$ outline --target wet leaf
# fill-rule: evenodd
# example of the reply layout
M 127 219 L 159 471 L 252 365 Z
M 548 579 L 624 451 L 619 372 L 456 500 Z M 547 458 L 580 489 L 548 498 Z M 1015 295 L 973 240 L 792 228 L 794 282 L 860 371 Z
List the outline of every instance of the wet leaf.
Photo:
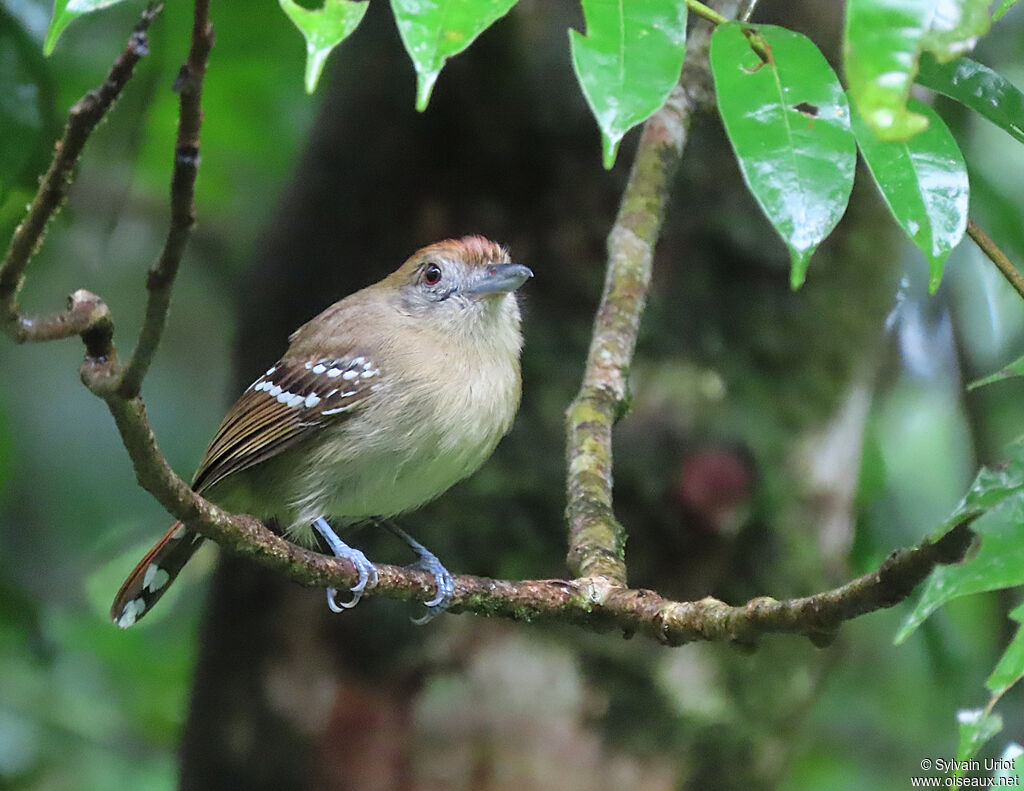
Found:
M 970 108 L 1001 128 L 1020 142 L 1024 142 L 1024 93 L 1005 78 L 982 64 L 965 57 L 943 64 L 938 63 L 933 56 L 926 54 L 921 57 L 919 73 L 916 80 L 919 84 L 948 96 Z
M 1014 455 L 1009 464 L 999 469 L 982 468 L 962 502 L 934 534 L 933 539 L 946 532 L 953 526 L 973 517 L 971 528 L 979 537 L 980 545 L 974 555 L 958 564 L 939 566 L 931 573 L 913 610 L 904 621 L 896 635 L 895 642 L 902 642 L 937 609 L 953 599 L 972 594 L 1024 584 L 1024 462 L 1022 445 L 1015 445 L 1013 451 Z
M 606 169 L 613 165 L 619 143 L 627 131 L 645 120 L 662 106 L 679 78 L 684 59 L 687 12 L 686 3 L 678 0 L 647 0 L 643 2 L 622 3 L 615 0 L 583 0 L 587 35 L 570 29 L 570 42 L 574 69 L 584 94 L 602 133 L 603 162 Z
M 995 373 L 974 381 L 967 385 L 967 389 L 971 390 L 1009 378 L 1024 375 L 1024 355 L 1009 364 Z
M 306 40 L 307 56 L 305 79 L 305 90 L 313 94 L 329 54 L 337 46 L 355 30 L 369 6 L 368 2 L 353 2 L 349 0 L 325 0 L 323 8 L 317 9 L 306 9 L 292 0 L 279 0 L 280 6 L 298 28 Z
M 843 50 L 844 68 L 851 98 L 869 127 L 881 138 L 887 140 L 907 140 L 927 127 L 927 118 L 907 108 L 910 87 L 916 73 L 921 51 L 932 51 L 939 61 L 947 61 L 970 49 L 989 26 L 987 0 L 848 0 Z
M 486 29 L 515 5 L 516 0 L 474 0 L 470 3 L 463 0 L 390 0 L 402 41 L 413 62 L 417 72 L 417 110 L 425 110 L 437 78 L 447 59 L 462 52 Z
M 53 12 L 44 42 L 43 49 L 44 54 L 48 56 L 53 52 L 57 41 L 68 25 L 75 19 L 85 14 L 100 10 L 123 1 L 124 0 L 55 0 Z
M 746 183 L 765 214 L 791 250 L 791 284 L 796 288 L 803 282 L 810 256 L 843 215 L 852 189 L 856 156 L 848 103 L 838 79 L 816 46 L 803 35 L 775 26 L 756 27 L 772 55 L 766 63 L 750 46 L 747 27 L 733 21 L 719 26 L 712 37 L 710 56 L 719 109 Z
M 931 108 L 912 98 L 907 106 L 930 122 L 925 130 L 906 141 L 882 140 L 875 136 L 855 109 L 853 116 L 853 129 L 862 154 L 893 216 L 918 248 L 926 255 L 930 267 L 929 288 L 933 293 L 940 283 L 945 262 L 950 252 L 961 240 L 966 229 L 969 198 L 969 185 L 966 165 L 957 143 L 939 116 Z
M 1018 626 L 1015 635 L 1007 647 L 992 673 L 986 681 L 986 686 L 995 697 L 1000 697 L 1024 676 L 1024 628 Z M 1024 604 L 1010 612 L 1009 617 L 1019 624 L 1024 623 Z
M 933 53 L 938 61 L 946 62 L 972 49 L 979 38 L 989 31 L 991 23 L 988 8 L 991 0 L 933 0 L 930 4 L 932 12 L 922 44 L 923 50 Z
M 998 21 L 1018 0 L 1000 0 L 1000 1 L 992 13 L 992 21 Z

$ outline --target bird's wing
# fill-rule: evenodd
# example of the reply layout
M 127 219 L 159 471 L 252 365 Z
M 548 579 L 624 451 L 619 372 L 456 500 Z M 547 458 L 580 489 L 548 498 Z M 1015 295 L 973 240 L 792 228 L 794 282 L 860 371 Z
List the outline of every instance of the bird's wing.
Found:
M 253 466 L 279 453 L 331 422 L 347 418 L 377 387 L 379 371 L 375 362 L 364 354 L 337 358 L 300 360 L 286 359 L 280 361 L 250 385 L 228 412 L 205 453 L 193 480 L 193 489 L 203 491 L 233 473 Z

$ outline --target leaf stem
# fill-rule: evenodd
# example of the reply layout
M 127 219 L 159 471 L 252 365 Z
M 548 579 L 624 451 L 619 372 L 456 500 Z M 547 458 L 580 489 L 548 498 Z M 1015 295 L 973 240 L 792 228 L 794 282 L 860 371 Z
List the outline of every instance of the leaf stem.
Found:
M 718 25 L 730 21 L 729 19 L 713 9 L 696 0 L 687 0 L 687 6 L 690 11 L 703 18 L 715 25 Z
M 1022 298 L 1024 298 L 1024 277 L 997 245 L 977 224 L 974 220 L 969 218 L 967 224 L 967 233 L 982 251 L 996 266 L 1006 279 Z

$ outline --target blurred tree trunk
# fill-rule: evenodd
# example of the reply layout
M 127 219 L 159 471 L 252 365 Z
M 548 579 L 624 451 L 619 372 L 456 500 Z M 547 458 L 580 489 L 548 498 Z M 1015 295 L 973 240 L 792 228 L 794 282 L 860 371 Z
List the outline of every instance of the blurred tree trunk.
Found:
M 446 615 L 423 629 L 408 624 L 409 606 L 371 599 L 341 617 L 326 610 L 323 592 L 296 587 L 243 561 L 224 556 L 212 586 L 181 759 L 183 788 L 318 789 L 772 788 L 785 771 L 787 737 L 798 728 L 815 695 L 799 678 L 821 679 L 832 659 L 801 640 L 774 641 L 752 657 L 709 645 L 670 650 L 572 630 L 541 629 Z M 446 67 L 426 114 L 413 111 L 414 76 L 385 3 L 373 2 L 357 35 L 336 54 L 320 117 L 290 188 L 266 232 L 240 305 L 239 385 L 277 359 L 291 330 L 342 295 L 383 276 L 421 245 L 446 237 L 479 232 L 504 243 L 538 275 L 525 290 L 524 403 L 515 428 L 480 474 L 402 523 L 456 571 L 515 577 L 563 575 L 562 411 L 576 389 L 603 274 L 604 244 L 632 152 L 629 138 L 612 172 L 601 170 L 597 130 L 574 82 L 564 35 L 575 9 L 523 0 L 513 14 Z M 820 251 L 802 292 L 789 292 L 786 254 L 747 195 L 715 117 L 695 122 L 656 265 L 656 279 L 639 349 L 634 414 L 621 424 L 617 447 L 617 507 L 629 530 L 630 581 L 678 596 L 716 595 L 737 603 L 752 595 L 808 593 L 825 582 L 815 529 L 817 497 L 793 482 L 805 473 L 785 465 L 846 402 L 851 383 L 878 346 L 891 282 L 881 239 L 865 246 L 857 229 L 877 222 L 879 208 L 864 209 L 859 193 L 840 233 Z M 369 528 L 355 538 L 373 559 L 404 561 L 399 549 Z M 708 705 L 735 712 L 736 722 L 707 716 Z

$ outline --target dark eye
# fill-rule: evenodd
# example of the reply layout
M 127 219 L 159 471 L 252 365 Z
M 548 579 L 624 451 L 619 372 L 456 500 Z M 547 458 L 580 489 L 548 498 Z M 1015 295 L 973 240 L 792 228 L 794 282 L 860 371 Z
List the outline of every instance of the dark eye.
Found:
M 439 283 L 442 278 L 442 271 L 440 267 L 434 263 L 430 263 L 425 266 L 423 270 L 422 277 L 423 282 L 429 286 L 433 286 Z

